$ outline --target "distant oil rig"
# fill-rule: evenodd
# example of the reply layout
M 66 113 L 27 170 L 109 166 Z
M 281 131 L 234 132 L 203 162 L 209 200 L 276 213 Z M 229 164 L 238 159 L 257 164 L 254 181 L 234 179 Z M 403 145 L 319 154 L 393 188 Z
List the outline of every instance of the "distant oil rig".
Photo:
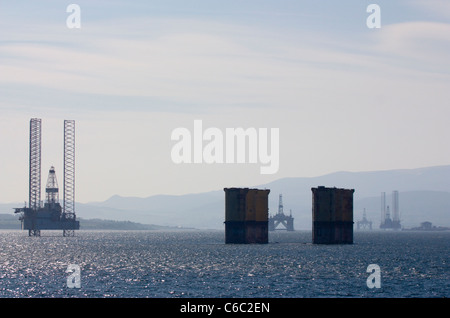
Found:
M 399 196 L 398 191 L 393 191 L 392 196 L 392 219 L 389 207 L 390 206 L 386 206 L 386 199 L 385 192 L 382 192 L 381 197 L 381 206 L 382 220 L 380 225 L 380 229 L 388 229 L 397 230 L 401 229 L 399 210 Z
M 54 167 L 50 167 L 46 188 L 46 201 L 42 207 L 41 200 L 41 138 L 42 132 L 41 123 L 41 119 L 33 118 L 30 121 L 29 175 L 29 195 L 28 208 L 26 205 L 22 208 L 15 208 L 15 213 L 19 213 L 22 229 L 28 230 L 28 236 L 40 236 L 42 230 L 63 230 L 63 236 L 74 236 L 74 230 L 79 229 L 79 221 L 76 220 L 75 207 L 75 120 L 64 120 L 64 172 L 63 207 L 59 202 L 59 190 Z
M 290 215 L 289 216 L 284 214 L 283 207 L 282 194 L 279 195 L 279 199 L 278 212 L 274 216 L 270 216 L 268 221 L 269 223 L 269 231 L 272 231 L 279 230 L 278 226 L 281 224 L 284 227 L 280 229 L 282 230 L 291 231 L 294 231 L 294 227 L 293 223 L 294 219 L 292 216 L 292 211 L 290 211 Z
M 366 216 L 366 212 L 364 208 L 363 215 L 363 216 L 362 220 L 357 221 L 357 230 L 368 229 L 368 230 L 372 230 L 372 221 L 368 220 Z

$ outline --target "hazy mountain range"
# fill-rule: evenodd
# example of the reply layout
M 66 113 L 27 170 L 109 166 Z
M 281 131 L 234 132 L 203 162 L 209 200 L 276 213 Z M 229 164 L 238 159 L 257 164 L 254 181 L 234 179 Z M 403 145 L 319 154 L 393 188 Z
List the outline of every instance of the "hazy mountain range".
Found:
M 421 222 L 428 221 L 438 226 L 450 226 L 450 165 L 415 169 L 411 169 L 365 172 L 338 172 L 317 177 L 305 178 L 300 177 L 280 179 L 264 185 L 249 185 L 250 188 L 266 188 L 271 190 L 269 197 L 269 214 L 275 214 L 278 209 L 279 194 L 283 194 L 284 213 L 289 214 L 291 210 L 294 218 L 294 228 L 299 229 L 311 229 L 311 217 L 312 187 L 322 186 L 355 189 L 354 198 L 354 222 L 362 219 L 364 208 L 368 219 L 373 222 L 373 226 L 377 229 L 381 221 L 381 193 L 386 192 L 386 204 L 391 206 L 391 193 L 395 190 L 399 191 L 399 201 L 401 221 L 402 225 L 407 228 L 418 226 Z M 200 228 L 224 229 L 224 201 L 225 195 L 223 189 L 210 192 L 177 196 L 169 195 L 157 195 L 144 198 L 114 196 L 103 202 L 92 202 L 87 204 L 77 203 L 76 208 L 77 216 L 86 219 L 102 219 L 137 222 L 145 224 L 156 224 L 164 226 L 176 226 Z M 12 208 L 24 205 L 23 204 L 0 204 L 0 213 L 12 213 Z

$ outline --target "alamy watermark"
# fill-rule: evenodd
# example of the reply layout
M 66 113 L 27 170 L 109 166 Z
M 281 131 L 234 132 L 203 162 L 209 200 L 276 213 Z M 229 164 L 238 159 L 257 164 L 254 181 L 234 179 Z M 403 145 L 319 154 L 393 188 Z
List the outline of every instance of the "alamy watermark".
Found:
M 177 164 L 186 163 L 228 164 L 239 163 L 261 164 L 260 171 L 261 174 L 274 174 L 278 172 L 279 168 L 279 128 L 270 128 L 270 142 L 269 139 L 269 128 L 249 128 L 245 129 L 241 128 L 226 128 L 224 132 L 218 128 L 214 127 L 209 127 L 203 131 L 203 124 L 202 120 L 194 120 L 194 124 L 192 133 L 188 128 L 180 127 L 173 130 L 171 136 L 171 141 L 179 141 L 172 147 L 171 154 L 172 161 Z
M 371 273 L 368 277 L 366 283 L 367 287 L 372 289 L 373 288 L 381 288 L 381 271 L 379 265 L 375 264 L 369 264 L 367 268 L 367 273 Z
M 371 13 L 367 18 L 366 23 L 367 27 L 371 29 L 377 28 L 381 28 L 381 9 L 379 5 L 377 4 L 371 4 L 366 8 L 367 13 Z
M 371 4 L 366 7 L 366 12 L 371 14 L 367 17 L 366 22 L 367 27 L 371 29 L 377 28 L 381 28 L 381 7 L 377 4 Z M 71 4 L 66 7 L 66 12 L 71 14 L 67 17 L 66 22 L 67 27 L 71 29 L 76 28 L 81 28 L 81 7 L 77 4 Z
M 66 22 L 66 26 L 70 29 L 77 28 L 81 28 L 81 9 L 79 5 L 77 4 L 71 4 L 67 6 L 66 11 L 68 13 L 72 13 L 67 17 Z
M 69 264 L 66 270 L 66 273 L 70 273 L 72 274 L 67 277 L 67 287 L 70 288 L 81 288 L 81 273 L 80 266 L 76 264 Z

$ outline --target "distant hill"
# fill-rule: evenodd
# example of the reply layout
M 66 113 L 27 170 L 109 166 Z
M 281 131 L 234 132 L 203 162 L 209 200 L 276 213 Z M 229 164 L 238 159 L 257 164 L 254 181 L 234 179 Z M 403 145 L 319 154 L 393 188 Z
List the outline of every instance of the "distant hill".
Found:
M 9 214 L 0 214 L 0 229 L 19 229 L 21 228 L 21 224 L 17 216 Z
M 83 230 L 167 230 L 180 229 L 176 227 L 171 227 L 155 225 L 151 224 L 144 224 L 128 221 L 105 220 L 101 219 L 88 219 L 78 218 L 80 222 L 80 228 Z M 21 224 L 19 220 L 17 215 L 5 214 L 0 214 L 0 229 L 21 229 Z
M 105 220 L 103 219 L 87 219 L 79 218 L 80 224 L 80 229 L 85 230 L 169 230 L 180 229 L 180 227 L 163 226 L 151 224 L 144 224 L 128 221 Z
M 367 218 L 371 219 L 377 228 L 381 220 L 380 193 L 386 192 L 387 205 L 390 205 L 390 196 L 393 190 L 398 190 L 402 225 L 406 227 L 412 227 L 419 226 L 421 222 L 429 221 L 438 226 L 450 226 L 450 166 L 437 166 L 427 168 L 364 172 L 338 172 L 317 177 L 307 178 L 298 177 L 280 179 L 267 184 L 259 185 L 248 185 L 252 188 L 266 188 L 271 190 L 269 197 L 269 213 L 276 213 L 279 193 L 283 195 L 284 210 L 287 214 L 291 209 L 294 220 L 295 229 L 311 229 L 311 187 L 322 186 L 355 189 L 354 200 L 354 221 L 361 219 L 363 210 L 366 209 Z M 209 192 L 176 196 L 170 195 L 159 195 L 143 198 L 114 196 L 103 202 L 94 202 L 86 204 L 77 203 L 76 208 L 78 217 L 89 219 L 95 218 L 122 221 L 128 221 L 146 224 L 157 224 L 163 226 L 177 226 L 207 229 L 224 229 L 224 191 L 219 185 L 219 190 Z M 7 209 L 15 206 L 0 204 L 0 212 L 5 213 Z

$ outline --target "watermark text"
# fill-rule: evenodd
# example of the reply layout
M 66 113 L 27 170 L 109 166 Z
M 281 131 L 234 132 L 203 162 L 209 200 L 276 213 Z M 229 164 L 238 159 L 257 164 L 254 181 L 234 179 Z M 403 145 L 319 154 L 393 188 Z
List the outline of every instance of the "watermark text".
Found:
M 81 271 L 79 265 L 75 264 L 71 264 L 66 268 L 66 273 L 70 273 L 72 274 L 67 277 L 67 287 L 70 288 L 81 288 Z
M 371 273 L 367 279 L 366 283 L 368 288 L 372 289 L 373 288 L 381 288 L 381 272 L 380 267 L 376 264 L 369 264 L 367 268 L 367 273 Z
M 366 8 L 367 13 L 372 13 L 367 17 L 366 24 L 369 29 L 380 28 L 381 28 L 381 9 L 379 5 L 377 4 L 371 4 Z
M 67 6 L 66 11 L 68 13 L 72 13 L 67 17 L 66 21 L 66 24 L 69 29 L 80 28 L 81 28 L 81 9 L 79 5 L 77 4 L 71 4 Z
M 249 163 L 253 164 L 257 163 L 261 163 L 260 174 L 274 174 L 278 172 L 279 166 L 279 128 L 270 128 L 270 142 L 269 139 L 269 128 L 249 128 L 245 129 L 241 128 L 226 128 L 224 132 L 218 128 L 214 127 L 210 127 L 204 130 L 202 120 L 194 120 L 194 125 L 192 133 L 188 128 L 180 127 L 173 130 L 171 136 L 171 140 L 178 142 L 172 147 L 171 154 L 172 161 L 177 164 L 184 163 L 230 164 L 237 163 Z

